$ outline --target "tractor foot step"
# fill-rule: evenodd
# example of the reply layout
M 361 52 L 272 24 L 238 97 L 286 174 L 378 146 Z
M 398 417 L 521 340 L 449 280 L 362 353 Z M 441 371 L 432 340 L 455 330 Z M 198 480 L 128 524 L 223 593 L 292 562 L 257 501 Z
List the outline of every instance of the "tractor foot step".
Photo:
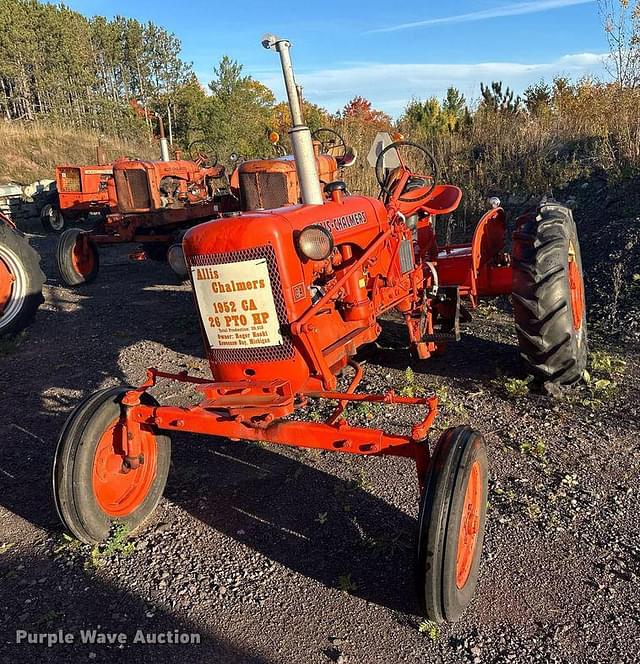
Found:
M 425 342 L 432 342 L 439 343 L 451 341 L 460 341 L 460 335 L 459 330 L 455 332 L 435 332 L 431 334 L 427 334 L 423 336 L 421 340 Z

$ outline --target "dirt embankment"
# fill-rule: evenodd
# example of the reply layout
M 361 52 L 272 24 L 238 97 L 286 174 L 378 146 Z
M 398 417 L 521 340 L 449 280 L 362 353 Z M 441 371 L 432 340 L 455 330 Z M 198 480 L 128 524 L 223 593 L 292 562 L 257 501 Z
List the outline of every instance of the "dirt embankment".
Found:
M 26 184 L 36 180 L 53 178 L 55 165 L 66 163 L 74 164 L 95 163 L 97 144 L 101 145 L 109 161 L 119 156 L 135 156 L 145 158 L 158 158 L 158 148 L 143 135 L 136 139 L 123 139 L 116 137 L 103 135 L 98 132 L 80 131 L 53 125 L 0 121 L 0 184 L 11 182 Z

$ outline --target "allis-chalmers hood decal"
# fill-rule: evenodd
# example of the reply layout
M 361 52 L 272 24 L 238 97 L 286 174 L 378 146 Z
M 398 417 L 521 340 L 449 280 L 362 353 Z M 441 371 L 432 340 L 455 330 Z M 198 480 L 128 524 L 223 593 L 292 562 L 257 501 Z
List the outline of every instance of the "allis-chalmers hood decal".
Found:
M 364 211 L 358 211 L 353 213 L 330 220 L 319 222 L 319 225 L 323 226 L 332 233 L 340 232 L 366 223 L 366 217 Z

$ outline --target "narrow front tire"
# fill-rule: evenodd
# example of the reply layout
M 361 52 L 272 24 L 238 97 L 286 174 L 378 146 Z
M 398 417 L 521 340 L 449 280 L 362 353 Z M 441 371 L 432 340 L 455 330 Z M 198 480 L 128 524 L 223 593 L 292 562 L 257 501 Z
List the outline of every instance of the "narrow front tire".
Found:
M 129 467 L 125 458 L 122 442 L 122 407 L 120 401 L 129 388 L 119 387 L 99 391 L 86 399 L 71 413 L 62 430 L 56 451 L 53 472 L 53 490 L 57 511 L 65 527 L 81 542 L 96 543 L 108 538 L 112 523 L 125 524 L 130 532 L 139 527 L 154 510 L 163 494 L 170 465 L 171 443 L 169 436 L 157 432 L 143 425 L 140 430 L 138 444 L 142 454 L 141 463 L 135 468 Z M 148 395 L 143 395 L 143 404 L 157 405 L 154 399 Z
M 428 618 L 437 623 L 455 621 L 462 615 L 471 600 L 477 584 L 484 534 L 488 486 L 488 463 L 484 441 L 480 433 L 465 425 L 447 430 L 440 436 L 426 477 L 420 503 L 417 557 L 418 597 Z
M 73 228 L 63 232 L 59 239 L 56 250 L 56 259 L 59 275 L 64 284 L 70 287 L 74 287 L 93 282 L 96 278 L 99 270 L 99 253 L 96 245 L 88 234 L 78 229 Z

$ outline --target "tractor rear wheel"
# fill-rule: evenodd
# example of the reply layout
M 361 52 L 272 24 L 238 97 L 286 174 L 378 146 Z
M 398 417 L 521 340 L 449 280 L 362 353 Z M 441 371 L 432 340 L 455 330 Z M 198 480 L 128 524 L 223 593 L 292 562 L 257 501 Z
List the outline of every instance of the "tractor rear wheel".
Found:
M 519 224 L 513 236 L 513 302 L 515 325 L 522 357 L 528 369 L 538 380 L 570 384 L 580 379 L 586 366 L 588 352 L 586 310 L 581 255 L 576 226 L 570 209 L 555 203 L 546 203 L 541 206 L 536 214 L 526 215 Z
M 484 440 L 480 433 L 466 426 L 445 430 L 438 440 L 428 472 L 420 502 L 417 559 L 417 575 L 419 599 L 429 619 L 437 623 L 457 620 L 469 604 L 477 584 L 485 527 L 488 484 L 488 464 Z
M 82 542 L 95 543 L 107 539 L 113 522 L 126 525 L 129 530 L 135 530 L 152 513 L 161 498 L 166 482 L 170 463 L 171 443 L 169 436 L 146 429 L 140 431 L 139 445 L 142 452 L 142 463 L 134 470 L 126 464 L 122 445 L 121 398 L 130 388 L 119 387 L 102 390 L 92 395 L 76 407 L 67 420 L 62 430 L 56 451 L 53 472 L 53 487 L 57 511 L 66 528 Z M 143 395 L 142 402 L 149 405 L 158 405 L 150 395 Z
M 42 289 L 45 277 L 40 267 L 40 256 L 30 245 L 26 237 L 0 220 L 0 335 L 13 334 L 20 331 L 30 323 L 43 300 Z
M 44 230 L 49 233 L 61 233 L 65 230 L 66 224 L 66 220 L 62 213 L 58 208 L 51 204 L 47 204 L 41 209 L 40 217 Z
M 73 287 L 93 282 L 98 274 L 99 266 L 99 255 L 97 247 L 88 234 L 78 229 L 72 228 L 64 232 L 59 238 L 56 250 L 56 258 L 58 270 L 61 278 L 65 285 Z

